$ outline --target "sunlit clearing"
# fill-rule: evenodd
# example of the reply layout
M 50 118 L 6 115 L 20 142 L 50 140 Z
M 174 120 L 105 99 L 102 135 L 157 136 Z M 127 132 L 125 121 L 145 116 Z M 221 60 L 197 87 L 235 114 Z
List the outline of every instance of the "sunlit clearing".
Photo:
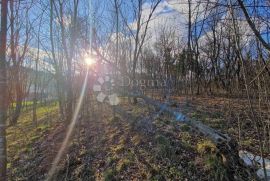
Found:
M 95 59 L 92 57 L 86 57 L 85 59 L 85 63 L 89 66 L 91 66 L 96 63 Z

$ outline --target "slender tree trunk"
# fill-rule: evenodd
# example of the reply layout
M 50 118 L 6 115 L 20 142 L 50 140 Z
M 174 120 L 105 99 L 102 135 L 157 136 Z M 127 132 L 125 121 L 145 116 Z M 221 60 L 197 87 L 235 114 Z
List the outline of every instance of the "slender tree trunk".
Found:
M 259 145 L 261 156 L 263 159 L 264 152 L 263 147 L 263 143 L 262 132 L 258 118 L 255 113 L 254 110 L 254 108 L 251 99 L 251 93 L 250 89 L 248 85 L 248 81 L 246 76 L 247 74 L 246 68 L 244 62 L 244 60 L 239 43 L 240 41 L 239 36 L 237 36 L 237 29 L 238 31 L 237 23 L 234 18 L 234 13 L 231 0 L 230 1 L 230 6 L 229 8 L 232 18 L 234 34 L 233 35 L 235 42 L 236 47 L 237 49 L 237 53 L 240 60 L 243 71 L 243 76 L 245 89 L 246 89 L 248 104 L 249 109 L 250 113 L 250 117 L 254 122 L 257 134 L 257 138 L 259 141 Z M 265 161 L 266 160 L 262 159 L 262 165 L 264 173 L 264 180 L 267 181 L 267 175 Z
M 191 27 L 191 23 L 192 25 L 191 18 L 191 5 L 192 1 L 191 3 L 192 0 L 189 0 L 188 3 L 189 18 L 188 23 L 188 59 L 190 67 L 190 71 L 191 73 L 189 78 L 190 80 L 190 92 L 192 96 L 193 94 L 193 79 L 192 81 L 193 77 L 193 63 L 191 51 L 191 35 L 192 37 L 191 30 L 192 32 Z
M 54 17 L 53 4 L 53 0 L 50 0 L 50 41 L 52 49 L 51 52 L 52 52 L 52 56 L 56 73 L 55 74 L 57 85 L 57 91 L 59 106 L 60 113 L 62 118 L 64 117 L 64 107 L 65 101 L 63 93 L 63 78 L 61 68 L 62 64 L 58 63 L 56 60 L 55 50 L 55 46 L 53 34 L 53 23 Z M 60 63 L 60 60 L 59 61 Z
M 16 125 L 18 120 L 21 113 L 21 110 L 23 106 L 23 96 L 19 94 L 21 94 L 21 91 L 17 90 L 16 91 L 16 101 L 15 112 L 14 112 L 11 120 L 10 125 Z M 20 89 L 20 87 L 18 87 L 21 85 L 18 85 L 17 87 L 16 85 L 16 89 Z M 21 83 L 16 83 L 18 84 L 20 84 Z
M 8 4 L 8 0 L 2 0 L 1 3 L 1 22 L 0 43 L 0 93 L 1 91 L 0 98 L 0 181 L 4 181 L 7 180 L 6 171 L 7 160 L 6 149 L 6 132 L 7 102 L 7 82 L 6 77 L 7 79 L 6 66 L 6 51 L 7 31 L 7 13 L 8 9 L 7 6 Z
M 38 84 L 37 86 L 38 82 L 38 64 L 39 60 L 40 42 L 39 36 L 40 32 L 40 28 L 41 26 L 39 27 L 38 36 L 38 48 L 37 57 L 35 63 L 35 71 L 34 86 L 34 93 L 33 106 L 33 110 L 32 121 L 37 127 L 37 112 L 36 114 L 37 106 L 37 90 Z
M 15 30 L 15 26 L 14 6 L 14 0 L 10 0 L 10 21 L 11 27 L 10 25 L 11 33 L 11 38 L 10 42 L 11 46 L 10 48 L 11 52 L 11 58 L 13 62 L 14 76 L 15 88 L 15 92 L 16 100 L 15 110 L 12 116 L 12 118 L 10 122 L 10 125 L 14 125 L 16 124 L 20 114 L 22 106 L 22 101 L 21 88 L 20 86 L 21 82 L 19 81 L 20 73 L 19 61 L 18 63 L 17 60 L 16 49 L 17 43 L 16 39 L 18 38 L 18 30 Z M 18 52 L 17 53 L 18 55 Z
M 14 91 L 16 95 L 16 106 L 15 111 L 13 117 L 12 115 L 11 125 L 15 125 L 21 113 L 25 93 L 25 89 L 27 82 L 27 77 L 23 67 L 23 61 L 25 60 L 25 56 L 30 39 L 29 35 L 30 35 L 31 28 L 32 28 L 28 21 L 28 11 L 25 12 L 26 24 L 24 25 L 17 22 L 22 22 L 22 20 L 19 15 L 18 16 L 20 10 L 19 8 L 20 4 L 18 1 L 10 0 L 10 35 L 10 55 L 12 62 L 14 71 L 13 74 L 14 79 L 13 82 L 15 82 L 15 89 Z M 25 26 L 25 30 L 24 34 L 20 33 L 22 32 L 22 26 Z M 22 47 L 22 51 L 19 51 L 20 47 Z

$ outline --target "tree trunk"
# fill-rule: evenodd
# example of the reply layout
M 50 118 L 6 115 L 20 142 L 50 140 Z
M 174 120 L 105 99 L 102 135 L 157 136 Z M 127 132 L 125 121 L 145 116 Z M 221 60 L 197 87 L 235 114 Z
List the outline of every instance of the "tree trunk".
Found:
M 191 74 L 190 75 L 189 80 L 190 78 L 190 92 L 192 96 L 193 94 L 193 63 L 191 51 L 191 38 L 192 34 L 191 25 L 192 25 L 191 18 L 191 2 L 192 4 L 191 0 L 189 0 L 188 3 L 188 13 L 189 11 L 188 16 L 189 14 L 188 23 L 188 58 L 190 69 Z
M 1 22 L 0 43 L 0 93 L 1 91 L 0 98 L 0 181 L 4 181 L 7 180 L 6 173 L 7 158 L 6 151 L 6 132 L 7 102 L 7 82 L 6 77 L 7 79 L 6 68 L 6 51 L 7 31 L 7 13 L 8 9 L 7 7 L 8 1 L 6 0 L 2 0 L 1 3 Z
M 10 125 L 16 125 L 21 112 L 22 106 L 22 101 L 23 101 L 21 97 L 19 95 L 16 100 L 16 104 L 15 111 L 13 114 L 12 118 L 10 122 Z
M 39 51 L 39 42 L 38 45 L 38 56 L 35 63 L 35 72 L 34 87 L 34 93 L 33 104 L 33 108 L 32 123 L 35 124 L 37 127 L 37 112 L 36 114 L 37 106 L 37 83 L 38 79 L 37 81 L 38 77 L 38 67 Z

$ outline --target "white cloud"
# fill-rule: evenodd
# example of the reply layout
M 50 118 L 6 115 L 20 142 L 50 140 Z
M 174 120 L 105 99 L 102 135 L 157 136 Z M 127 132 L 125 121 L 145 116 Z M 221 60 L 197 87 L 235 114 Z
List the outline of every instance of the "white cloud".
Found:
M 191 10 L 192 14 L 191 18 L 191 22 L 193 22 L 193 24 L 196 19 L 199 20 L 201 20 L 204 16 L 205 10 L 207 6 L 208 10 L 209 8 L 213 7 L 216 1 L 217 0 L 211 0 L 207 2 L 205 1 L 198 0 L 194 0 L 190 2 L 191 6 Z M 188 23 L 189 11 L 189 0 L 166 0 L 169 6 L 173 9 L 179 12 L 185 20 L 186 23 Z M 196 17 L 197 15 L 197 13 L 193 13 L 198 11 L 198 17 Z
M 174 38 L 182 39 L 186 37 L 185 36 L 187 31 L 187 26 L 185 18 L 183 15 L 169 5 L 167 1 L 162 1 L 156 9 L 149 23 L 147 33 L 145 44 L 145 45 L 150 46 L 150 47 L 154 45 L 157 40 L 158 40 L 161 33 L 168 31 L 174 31 L 175 35 L 178 35 Z M 151 11 L 151 6 L 149 3 L 145 3 L 144 5 L 143 3 L 142 22 L 142 29 L 143 31 L 147 23 L 145 23 L 147 20 Z M 136 30 L 136 21 L 132 23 L 131 22 L 130 27 L 134 30 Z

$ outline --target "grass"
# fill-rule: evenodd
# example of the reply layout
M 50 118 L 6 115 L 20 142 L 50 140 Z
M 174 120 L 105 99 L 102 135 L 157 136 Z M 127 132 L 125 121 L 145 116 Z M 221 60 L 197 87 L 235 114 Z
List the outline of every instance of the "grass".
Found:
M 197 145 L 197 150 L 199 154 L 212 154 L 216 153 L 217 149 L 215 145 L 215 144 L 208 140 L 202 140 L 204 141 L 200 141 Z
M 116 180 L 115 177 L 116 173 L 117 174 L 116 170 L 110 168 L 106 170 L 105 171 L 103 174 L 104 180 L 107 181 L 111 181 Z
M 58 107 L 55 103 L 54 105 L 50 105 L 39 107 L 37 109 L 37 118 L 38 122 L 36 127 L 32 120 L 32 111 L 23 111 L 18 121 L 17 125 L 8 127 L 7 132 L 7 141 L 8 163 L 9 167 L 13 172 L 15 172 L 23 168 L 13 168 L 18 166 L 13 164 L 17 161 L 23 158 L 28 158 L 30 153 L 33 151 L 33 144 L 39 140 L 39 139 L 45 135 L 43 134 L 53 128 L 51 121 L 48 117 L 49 114 L 54 113 L 58 110 Z M 12 173 L 15 174 L 17 173 Z
M 222 164 L 222 160 L 215 155 L 207 155 L 205 158 L 206 165 L 205 166 L 208 171 L 210 171 L 209 179 L 210 177 L 213 180 L 227 181 L 230 180 L 228 174 L 227 175 L 227 170 L 223 163 Z
M 33 101 L 24 101 L 23 100 L 22 105 L 27 106 L 32 106 L 33 105 Z M 10 103 L 12 104 L 9 106 L 14 107 L 16 106 L 16 102 L 12 102 L 14 103 Z M 38 100 L 37 104 L 41 103 L 39 101 Z
M 118 158 L 116 155 L 114 155 L 112 156 L 107 158 L 107 164 L 110 166 L 117 162 Z
M 187 130 L 188 132 L 190 130 L 190 126 L 186 124 L 184 124 L 181 126 L 181 130 L 186 132 Z
M 221 158 L 217 156 L 217 149 L 215 145 L 211 141 L 207 140 L 201 140 L 197 145 L 197 149 L 198 153 L 202 156 L 204 164 L 204 168 L 209 172 L 209 179 L 212 180 L 216 180 L 225 181 L 229 180 L 227 173 L 227 170 Z
M 156 131 L 151 134 L 147 134 L 131 129 L 130 123 L 121 117 L 112 117 L 109 111 L 105 113 L 109 116 L 102 118 L 96 122 L 90 124 L 89 129 L 85 129 L 87 134 L 82 133 L 82 141 L 75 142 L 76 146 L 71 152 L 73 156 L 81 159 L 82 163 L 74 163 L 70 162 L 69 171 L 72 176 L 67 179 L 76 178 L 83 178 L 91 180 L 92 176 L 99 180 L 131 180 L 138 177 L 142 180 L 184 180 L 187 178 L 194 180 L 201 178 L 200 172 L 208 174 L 204 178 L 209 175 L 209 179 L 224 180 L 226 177 L 226 169 L 223 167 L 222 162 L 216 155 L 216 149 L 210 141 L 203 140 L 196 145 L 197 141 L 202 137 L 194 138 L 198 134 L 193 134 L 190 126 L 176 121 L 172 121 L 170 117 L 164 114 L 153 120 Z M 35 149 L 38 141 L 43 139 L 43 136 L 54 126 L 50 123 L 50 119 L 46 119 L 48 113 L 58 109 L 57 107 L 44 106 L 37 109 L 39 123 L 36 128 L 33 124 L 31 111 L 23 113 L 18 123 L 18 127 L 11 127 L 8 131 L 10 136 L 9 141 L 9 168 L 12 169 L 12 176 L 27 170 L 20 167 L 25 163 L 35 165 L 34 161 L 29 161 L 34 154 L 38 155 Z M 224 120 L 220 118 L 207 119 L 207 116 L 200 116 L 201 113 L 193 113 L 193 118 L 197 117 L 210 124 L 217 125 Z M 140 106 L 133 106 L 132 113 L 138 116 L 143 116 L 147 109 Z M 195 165 L 195 158 L 200 158 L 200 165 Z M 23 159 L 27 159 L 22 164 L 18 161 Z M 81 149 L 77 149 L 80 144 L 84 144 Z M 13 165 L 14 162 L 19 163 L 18 167 Z M 100 126 L 105 130 L 100 132 Z M 23 177 L 17 177 L 19 181 Z
M 170 177 L 173 179 L 181 179 L 183 174 L 177 167 L 173 166 L 171 167 L 170 167 L 168 172 Z
M 131 138 L 132 143 L 136 146 L 140 144 L 143 139 L 142 136 L 138 135 L 136 135 Z
M 113 117 L 115 116 L 113 116 L 109 118 L 108 121 L 108 122 L 112 124 L 115 123 L 119 122 L 121 119 L 117 116 Z
M 123 144 L 119 144 L 111 148 L 112 152 L 118 154 L 124 151 L 125 149 L 125 145 Z
M 119 160 L 116 166 L 116 170 L 119 172 L 123 171 L 128 168 L 128 165 L 129 167 L 132 163 L 132 161 L 126 158 L 123 158 Z
M 161 135 L 157 135 L 155 139 L 157 143 L 157 145 L 158 153 L 163 157 L 171 158 L 172 157 L 174 153 L 173 154 L 173 149 L 171 145 L 170 146 L 170 142 L 169 139 Z
M 22 104 L 22 110 L 24 111 L 28 110 L 33 106 L 34 102 L 32 101 L 23 101 Z M 10 104 L 10 108 L 13 109 L 17 108 L 16 107 L 16 104 L 18 103 L 14 102 Z M 37 106 L 42 107 L 42 105 L 45 103 L 38 101 L 36 103 Z M 55 101 L 54 103 L 56 103 Z

